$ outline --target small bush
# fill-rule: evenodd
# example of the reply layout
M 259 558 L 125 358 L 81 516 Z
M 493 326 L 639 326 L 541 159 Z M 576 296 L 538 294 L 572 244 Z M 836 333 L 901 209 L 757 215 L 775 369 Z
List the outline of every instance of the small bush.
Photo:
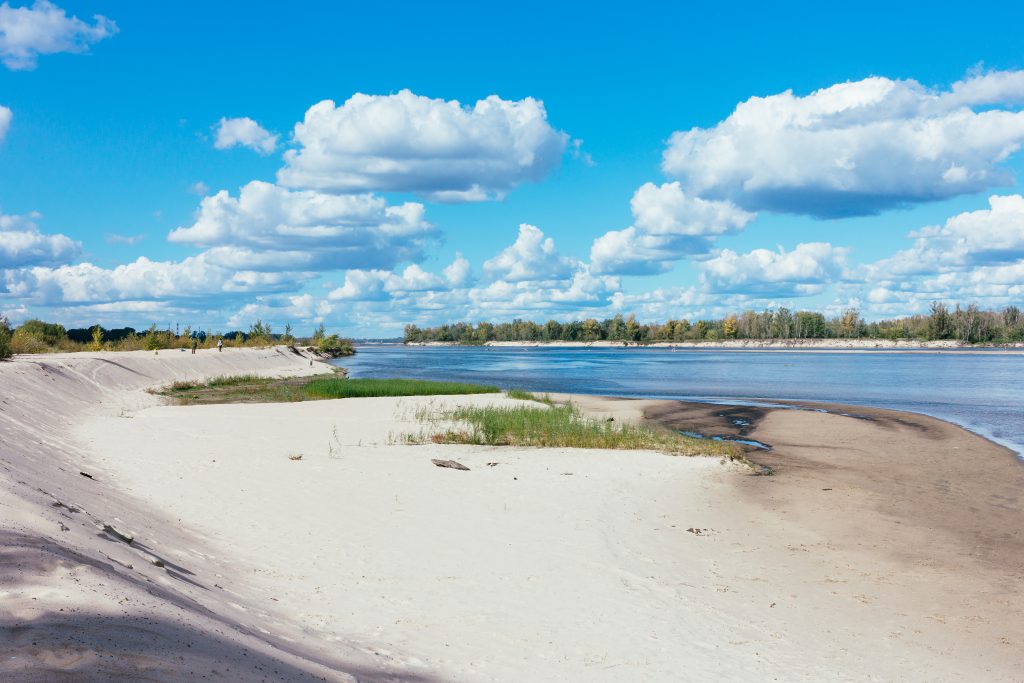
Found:
M 11 337 L 11 346 L 14 353 L 36 354 L 67 350 L 74 350 L 68 338 L 66 330 L 62 325 L 49 323 L 36 319 L 26 321 L 14 331 Z
M 319 353 L 333 358 L 354 355 L 355 351 L 354 346 L 350 340 L 340 338 L 337 334 L 332 334 L 321 339 L 320 344 L 316 347 Z

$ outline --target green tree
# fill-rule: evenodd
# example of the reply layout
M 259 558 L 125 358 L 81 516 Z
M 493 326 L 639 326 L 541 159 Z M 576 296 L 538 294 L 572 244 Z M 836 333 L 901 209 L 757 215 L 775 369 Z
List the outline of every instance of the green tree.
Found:
M 951 318 L 948 309 L 944 303 L 940 301 L 934 301 L 931 305 L 928 327 L 928 337 L 931 339 L 944 339 L 949 338 L 951 331 Z
M 12 356 L 11 339 L 11 331 L 9 323 L 6 317 L 0 315 L 0 360 L 6 359 Z

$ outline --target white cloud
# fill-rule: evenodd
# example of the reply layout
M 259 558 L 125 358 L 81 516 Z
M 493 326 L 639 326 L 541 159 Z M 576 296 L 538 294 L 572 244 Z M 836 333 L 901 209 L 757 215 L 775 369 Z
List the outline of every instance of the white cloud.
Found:
M 200 196 L 204 196 L 209 193 L 210 188 L 205 182 L 201 181 L 197 181 L 189 186 L 188 189 L 189 192 Z
M 329 195 L 311 191 L 291 191 L 266 182 L 254 181 L 242 187 L 237 198 L 223 190 L 202 200 L 193 225 L 172 230 L 168 239 L 173 242 L 220 248 L 211 250 L 209 258 L 227 267 L 269 270 L 276 268 L 319 270 L 335 268 L 390 268 L 403 261 L 419 260 L 426 241 L 436 236 L 436 229 L 424 220 L 424 206 L 415 202 L 389 207 L 383 198 L 367 194 L 349 195 Z
M 988 209 L 966 212 L 951 217 L 941 226 L 931 226 L 909 233 L 914 240 L 913 246 L 859 270 L 859 286 L 867 288 L 867 300 L 873 311 L 883 314 L 923 311 L 931 301 L 984 302 L 986 306 L 999 306 L 1024 301 L 1024 198 L 1020 195 L 990 196 Z
M 386 96 L 355 94 L 340 106 L 327 99 L 311 107 L 294 130 L 294 139 L 301 148 L 285 152 L 285 166 L 277 175 L 284 186 L 339 192 L 382 191 L 403 191 L 420 193 L 438 201 L 478 201 L 502 196 L 522 182 L 540 180 L 559 164 L 569 136 L 550 127 L 543 104 L 532 98 L 509 102 L 493 95 L 469 107 L 452 100 L 431 99 L 405 90 Z
M 589 257 L 595 272 L 626 274 L 652 274 L 668 270 L 675 261 L 685 256 L 706 253 L 711 247 L 714 236 L 740 231 L 755 215 L 740 209 L 730 202 L 706 200 L 687 195 L 677 181 L 659 186 L 647 182 L 636 191 L 631 201 L 634 225 L 619 231 L 609 231 L 594 241 Z
M 94 15 L 92 24 L 67 15 L 66 11 L 45 0 L 38 0 L 30 7 L 12 8 L 7 1 L 0 5 L 0 60 L 10 70 L 30 70 L 36 67 L 38 55 L 61 53 L 85 53 L 91 44 L 116 34 L 119 30 L 114 22 L 102 15 Z
M 0 214 L 0 268 L 17 268 L 38 265 L 52 265 L 69 262 L 81 254 L 81 244 L 62 234 L 49 235 L 40 233 L 35 222 L 40 217 L 38 213 L 25 216 L 9 216 Z
M 738 105 L 730 116 L 712 128 L 674 132 L 661 164 L 665 173 L 681 179 L 688 191 L 704 197 L 733 200 L 742 207 L 829 217 L 872 214 L 888 208 L 952 197 L 1011 182 L 1013 176 L 1000 164 L 1024 143 L 1024 114 L 1018 107 L 1024 100 L 1024 70 L 970 76 L 944 91 L 927 88 L 917 82 L 876 77 L 834 85 L 799 98 L 790 91 L 766 97 L 753 97 Z
M 826 285 L 841 279 L 846 273 L 846 257 L 849 249 L 825 243 L 801 243 L 788 252 L 780 247 L 777 252 L 760 248 L 742 255 L 730 250 L 724 250 L 715 257 L 700 264 L 702 282 L 710 291 L 718 293 L 741 293 L 759 297 L 770 296 L 807 296 L 821 293 Z
M 408 265 L 400 275 L 387 270 L 368 270 L 352 269 L 346 272 L 344 284 L 330 292 L 328 296 L 329 300 L 374 301 L 383 301 L 394 297 L 412 293 L 429 292 L 444 292 L 464 287 L 470 282 L 471 269 L 470 264 L 461 254 L 457 254 L 455 260 L 443 270 L 440 276 L 425 271 L 416 264 Z
M 591 154 L 583 149 L 584 140 L 576 138 L 570 141 L 569 149 L 573 159 L 580 161 L 584 166 L 591 167 L 595 166 L 596 163 L 593 159 Z
M 309 273 L 293 272 L 261 272 L 226 268 L 215 263 L 205 253 L 179 261 L 152 261 L 142 256 L 133 262 L 108 269 L 88 263 L 60 266 L 55 268 L 37 267 L 6 270 L 5 277 L 7 294 L 16 298 L 45 305 L 68 304 L 90 304 L 163 299 L 182 304 L 228 299 L 235 295 L 293 290 L 310 277 Z
M 916 240 L 913 247 L 869 267 L 869 276 L 874 279 L 959 269 L 970 266 L 1011 262 L 1024 258 L 1024 196 L 1018 195 L 990 196 L 988 209 L 962 213 L 948 219 L 943 226 L 931 226 L 909 234 Z
M 221 118 L 215 128 L 214 148 L 224 150 L 239 146 L 248 148 L 263 155 L 271 154 L 276 148 L 279 136 L 269 132 L 252 119 L 247 117 L 238 118 Z
M 551 238 L 546 238 L 540 228 L 524 223 L 519 226 L 519 232 L 516 241 L 493 258 L 484 263 L 484 271 L 489 277 L 510 282 L 525 282 L 562 279 L 568 276 L 576 267 L 575 260 L 559 255 Z
M 6 135 L 13 117 L 13 112 L 8 108 L 0 105 L 0 142 L 2 142 Z
M 317 299 L 308 293 L 288 296 L 284 295 L 259 296 L 253 303 L 247 304 L 228 317 L 227 326 L 235 328 L 246 328 L 258 319 L 278 326 L 274 328 L 274 332 L 284 332 L 283 324 L 320 324 L 333 311 L 333 307 L 329 302 Z
M 470 262 L 460 253 L 456 253 L 455 260 L 443 270 L 443 274 L 450 286 L 457 287 L 470 284 L 472 280 L 472 275 Z

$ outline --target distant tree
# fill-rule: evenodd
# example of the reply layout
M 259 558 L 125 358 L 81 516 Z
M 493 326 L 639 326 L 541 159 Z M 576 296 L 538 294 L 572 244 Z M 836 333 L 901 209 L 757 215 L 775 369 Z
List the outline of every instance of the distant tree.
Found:
M 737 319 L 735 315 L 729 315 L 723 322 L 723 333 L 726 337 L 735 338 L 737 334 Z
M 951 331 L 951 318 L 948 310 L 945 304 L 940 301 L 936 301 L 931 304 L 928 326 L 928 337 L 931 339 L 944 339 L 949 338 Z
M 839 320 L 839 332 L 842 337 L 847 338 L 851 338 L 857 336 L 862 323 L 859 312 L 856 308 L 848 308 L 842 315 Z
M 99 325 L 95 325 L 91 330 L 91 347 L 93 351 L 98 351 L 103 348 L 104 334 L 103 328 Z
M 11 331 L 9 323 L 6 317 L 0 315 L 0 361 L 8 358 L 12 356 L 11 339 Z
M 327 335 L 324 323 L 321 323 L 315 331 L 312 337 L 312 344 L 315 346 L 319 346 L 320 344 Z M 409 334 L 410 329 L 414 330 L 418 329 L 414 325 L 406 326 L 406 334 Z

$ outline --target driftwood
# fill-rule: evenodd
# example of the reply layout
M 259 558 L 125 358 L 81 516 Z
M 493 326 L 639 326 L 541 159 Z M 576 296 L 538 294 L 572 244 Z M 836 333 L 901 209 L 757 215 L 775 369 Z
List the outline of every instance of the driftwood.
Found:
M 438 467 L 455 469 L 458 470 L 469 471 L 470 468 L 454 460 L 450 460 L 432 459 L 431 462 Z

